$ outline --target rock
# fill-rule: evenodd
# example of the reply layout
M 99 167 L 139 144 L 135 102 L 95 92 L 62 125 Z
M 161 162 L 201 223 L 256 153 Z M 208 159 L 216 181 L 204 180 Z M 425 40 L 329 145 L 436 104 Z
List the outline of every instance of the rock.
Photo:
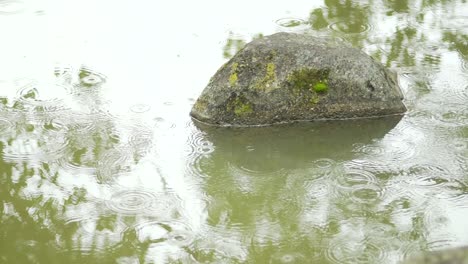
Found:
M 396 75 L 364 53 L 343 42 L 292 33 L 278 33 L 249 43 L 217 71 L 192 108 L 191 117 L 205 123 L 224 126 L 250 126 L 328 119 L 362 118 L 402 114 L 407 110 L 402 102 L 403 96 L 397 82 Z

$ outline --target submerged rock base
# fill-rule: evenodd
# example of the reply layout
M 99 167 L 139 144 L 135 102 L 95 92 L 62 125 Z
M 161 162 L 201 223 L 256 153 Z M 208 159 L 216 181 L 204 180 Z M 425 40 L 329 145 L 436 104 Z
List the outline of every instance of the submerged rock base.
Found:
M 278 33 L 249 43 L 228 62 L 218 70 L 193 106 L 191 113 L 193 118 L 205 123 L 224 126 L 253 126 L 325 119 L 367 118 L 405 113 L 406 109 L 402 102 L 403 96 L 397 82 L 396 75 L 364 53 L 343 42 L 292 33 Z

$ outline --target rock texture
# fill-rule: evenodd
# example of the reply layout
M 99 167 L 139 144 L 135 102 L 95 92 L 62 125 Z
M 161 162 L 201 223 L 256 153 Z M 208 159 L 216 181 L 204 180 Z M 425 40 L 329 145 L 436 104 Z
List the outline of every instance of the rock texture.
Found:
M 400 114 L 407 110 L 402 102 L 403 96 L 397 82 L 396 75 L 364 53 L 343 42 L 292 33 L 278 33 L 251 42 L 218 70 L 193 106 L 190 116 L 204 123 L 225 126 L 250 126 L 328 119 L 364 118 Z

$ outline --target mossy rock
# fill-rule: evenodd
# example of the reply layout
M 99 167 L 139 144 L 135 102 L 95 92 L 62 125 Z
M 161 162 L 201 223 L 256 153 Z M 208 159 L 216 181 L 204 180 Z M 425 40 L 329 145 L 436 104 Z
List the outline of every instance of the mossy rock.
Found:
M 402 101 L 403 96 L 397 82 L 396 75 L 366 54 L 343 42 L 292 33 L 279 33 L 250 42 L 229 61 L 218 70 L 193 106 L 191 116 L 195 119 L 205 123 L 224 126 L 253 126 L 304 121 L 331 119 L 366 118 L 401 114 L 407 111 Z

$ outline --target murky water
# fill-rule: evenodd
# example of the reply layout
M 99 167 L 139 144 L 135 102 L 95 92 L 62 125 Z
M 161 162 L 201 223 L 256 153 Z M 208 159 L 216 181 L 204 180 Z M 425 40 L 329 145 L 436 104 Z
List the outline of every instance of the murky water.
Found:
M 465 0 L 318 1 L 123 1 L 0 0 L 0 263 L 397 263 L 416 252 L 468 245 L 468 38 L 468 5 Z M 191 106 L 214 72 L 250 39 L 284 31 L 339 38 L 360 48 L 398 73 L 408 113 L 400 119 L 327 122 L 248 129 L 211 128 L 192 123 L 188 115 Z

